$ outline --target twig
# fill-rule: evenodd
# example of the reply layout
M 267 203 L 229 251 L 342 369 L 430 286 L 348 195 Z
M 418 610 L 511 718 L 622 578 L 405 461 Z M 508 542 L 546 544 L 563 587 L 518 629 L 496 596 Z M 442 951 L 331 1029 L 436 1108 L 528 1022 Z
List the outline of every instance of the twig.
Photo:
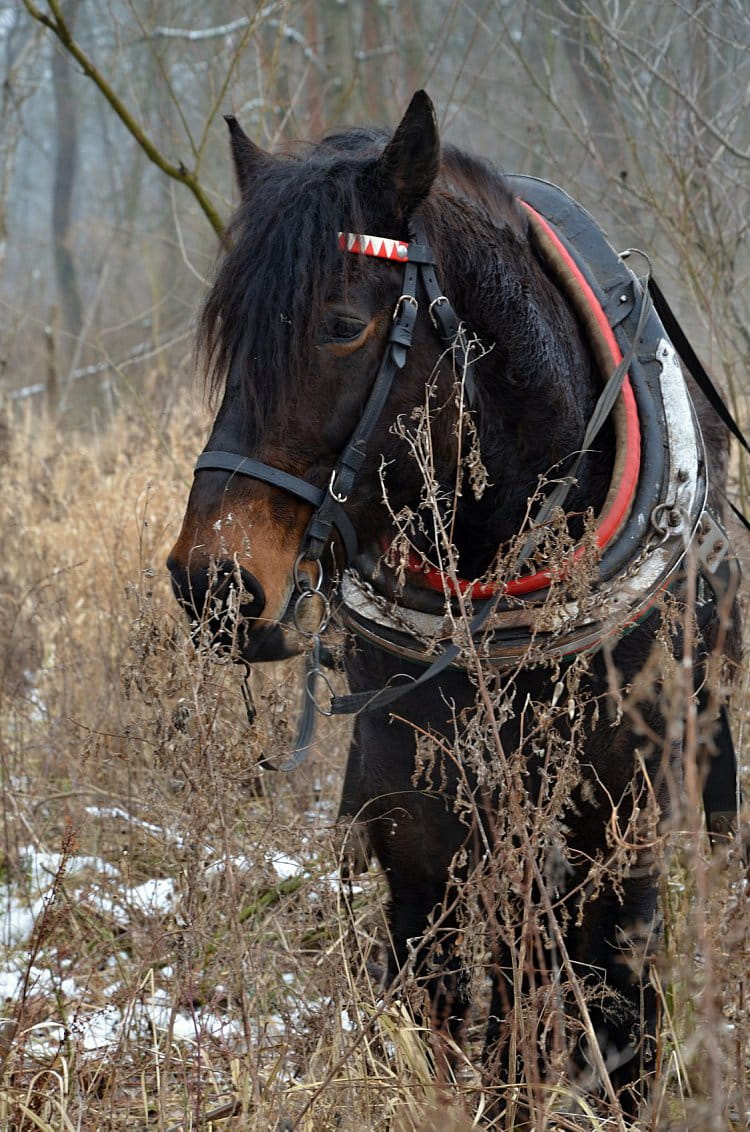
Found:
M 110 84 L 74 38 L 63 16 L 58 0 L 47 0 L 52 17 L 41 11 L 32 0 L 22 0 L 32 18 L 55 35 L 64 48 L 80 65 L 87 77 L 91 79 L 151 162 L 167 176 L 185 185 L 190 191 L 218 237 L 224 233 L 224 224 L 194 171 L 189 169 L 182 163 L 176 164 L 169 162 L 140 125 Z

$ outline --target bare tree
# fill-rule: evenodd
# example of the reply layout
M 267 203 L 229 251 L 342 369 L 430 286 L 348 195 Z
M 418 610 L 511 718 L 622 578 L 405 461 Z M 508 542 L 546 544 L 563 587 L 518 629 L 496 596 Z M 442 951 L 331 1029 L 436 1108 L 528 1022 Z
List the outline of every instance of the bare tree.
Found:
M 53 49 L 51 65 L 55 108 L 55 150 L 52 195 L 52 239 L 58 299 L 68 342 L 76 342 L 83 326 L 83 310 L 72 244 L 72 210 L 75 184 L 79 159 L 78 130 L 78 114 L 71 74 L 70 61 L 61 49 Z M 79 5 L 77 0 L 69 0 L 62 9 L 67 25 L 73 30 Z

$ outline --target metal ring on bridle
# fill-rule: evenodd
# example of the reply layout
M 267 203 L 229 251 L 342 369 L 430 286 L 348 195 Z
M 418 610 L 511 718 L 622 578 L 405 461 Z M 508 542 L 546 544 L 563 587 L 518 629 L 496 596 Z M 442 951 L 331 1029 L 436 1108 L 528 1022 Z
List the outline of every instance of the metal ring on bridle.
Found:
M 396 321 L 399 316 L 403 304 L 408 302 L 414 307 L 415 311 L 418 311 L 419 304 L 416 298 L 412 295 L 402 294 L 399 298 L 395 306 L 393 314 L 393 321 Z
M 306 560 L 309 564 L 317 566 L 318 576 L 314 585 L 310 578 L 305 574 L 301 573 L 300 568 L 303 558 L 300 554 L 295 561 L 293 569 L 293 578 L 295 587 L 301 595 L 305 594 L 320 593 L 321 591 L 324 579 L 324 573 L 322 564 L 319 559 Z
M 320 707 L 315 697 L 314 688 L 310 686 L 312 680 L 314 686 L 314 681 L 319 678 L 325 685 L 332 699 L 335 693 L 330 681 L 327 676 L 321 669 L 316 667 L 307 672 L 305 679 L 305 691 L 315 710 L 319 714 L 326 717 L 330 717 L 334 714 L 330 708 L 326 709 Z
M 297 594 L 292 611 L 292 618 L 295 630 L 302 636 L 308 639 L 312 639 L 324 632 L 330 622 L 331 612 L 330 601 L 320 590 L 307 590 Z M 323 608 L 319 622 L 313 631 L 302 626 L 299 621 L 299 612 L 303 602 L 317 597 L 322 602 Z

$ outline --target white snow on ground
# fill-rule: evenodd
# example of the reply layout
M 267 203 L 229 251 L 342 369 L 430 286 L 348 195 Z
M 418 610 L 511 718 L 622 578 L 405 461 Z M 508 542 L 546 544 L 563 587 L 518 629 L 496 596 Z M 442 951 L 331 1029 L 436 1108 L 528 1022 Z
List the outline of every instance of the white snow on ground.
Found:
M 127 894 L 127 899 L 132 906 L 148 914 L 165 913 L 173 907 L 175 899 L 175 890 L 174 881 L 170 878 L 157 878 L 145 882 L 129 890 Z
M 133 826 L 153 834 L 162 840 L 166 840 L 180 847 L 184 847 L 184 839 L 181 835 L 157 825 L 147 822 L 132 815 L 119 806 L 103 807 L 87 806 L 85 810 L 87 814 L 95 818 L 114 818 L 122 820 L 129 826 Z
M 87 988 L 35 962 L 29 966 L 34 930 L 52 898 L 54 881 L 60 869 L 62 855 L 28 847 L 20 852 L 24 880 L 21 885 L 0 891 L 0 1002 L 11 1005 L 23 995 L 42 994 L 64 1004 L 61 1021 L 48 1020 L 32 1026 L 25 1039 L 33 1046 L 48 1048 L 70 1039 L 84 1052 L 105 1051 L 136 1034 L 147 1035 L 170 1028 L 174 1039 L 192 1043 L 207 1034 L 233 1041 L 241 1036 L 238 1025 L 204 1007 L 176 1012 L 167 992 L 157 987 L 130 1000 L 124 1005 L 86 1006 Z M 64 875 L 69 899 L 80 898 L 117 925 L 126 926 L 134 916 L 162 917 L 173 910 L 177 899 L 173 878 L 154 878 L 133 887 L 123 883 L 119 870 L 104 860 L 89 856 L 70 856 L 65 859 Z M 98 993 L 110 998 L 120 998 L 122 988 L 117 980 L 118 958 L 111 956 L 112 984 Z M 105 816 L 131 820 L 127 812 L 112 807 Z M 249 860 L 243 859 L 242 866 L 249 869 Z
M 255 867 L 253 862 L 246 855 L 235 855 L 228 858 L 223 857 L 207 865 L 205 871 L 206 876 L 213 876 L 220 875 L 225 872 L 228 868 L 240 872 L 250 872 Z
M 20 852 L 21 867 L 28 877 L 28 889 L 25 898 L 15 893 L 9 893 L 7 889 L 0 893 L 0 945 L 10 949 L 30 937 L 37 920 L 43 912 L 52 890 L 52 883 L 60 867 L 62 857 L 60 853 L 42 851 L 30 846 Z M 65 875 L 69 878 L 81 872 L 92 871 L 101 875 L 118 876 L 117 869 L 98 858 L 82 856 L 66 858 Z
M 25 979 L 28 992 L 47 991 L 52 989 L 66 996 L 75 996 L 77 992 L 75 980 L 54 978 L 49 970 L 33 966 L 28 970 L 28 979 L 25 964 L 14 967 L 10 962 L 0 969 L 0 1001 L 16 999 L 22 992 Z
M 0 939 L 4 947 L 11 948 L 30 937 L 36 922 L 44 908 L 44 898 L 39 898 L 30 904 L 26 902 L 22 903 L 16 898 L 4 893 L 0 899 Z
M 305 871 L 305 865 L 293 858 L 280 853 L 276 854 L 269 854 L 268 858 L 273 868 L 280 880 L 286 880 L 297 876 L 301 876 Z
M 73 964 L 63 960 L 53 971 L 44 966 L 43 953 L 35 954 L 34 931 L 53 898 L 55 879 L 63 871 L 67 900 L 80 900 L 115 926 L 127 929 L 134 916 L 160 918 L 174 913 L 180 900 L 173 878 L 157 877 L 129 887 L 117 866 L 95 856 L 66 856 L 61 871 L 61 854 L 29 846 L 21 850 L 22 882 L 0 891 L 0 1005 L 7 1003 L 6 1013 L 13 1017 L 15 1002 L 22 996 L 42 995 L 59 1005 L 59 1017 L 32 1025 L 25 1037 L 30 1046 L 47 1053 L 64 1041 L 73 1042 L 81 1053 L 103 1053 L 135 1038 L 151 1040 L 161 1032 L 171 1031 L 172 1039 L 192 1044 L 208 1035 L 230 1043 L 244 1040 L 240 1025 L 206 1006 L 175 1010 L 173 997 L 155 981 L 154 987 L 142 986 L 140 993 L 129 992 L 119 980 L 120 958 L 114 952 L 105 968 L 112 980 L 97 984 L 95 1004 L 89 987 L 65 974 Z M 298 856 L 270 849 L 264 855 L 265 862 L 280 883 L 297 877 L 311 880 L 309 899 L 320 899 L 320 885 L 338 891 L 340 884 L 338 873 L 321 876 L 312 839 Z M 120 807 L 91 807 L 87 811 L 92 818 L 109 821 L 118 819 L 181 845 L 181 836 L 139 819 Z M 228 869 L 247 874 L 258 869 L 258 861 L 242 855 L 218 859 L 206 848 L 205 876 L 219 876 Z M 281 1033 L 297 1015 L 292 1006 L 286 1016 L 269 1016 L 265 1023 Z M 162 980 L 172 978 L 173 970 L 166 965 L 159 973 Z M 283 981 L 293 996 L 294 977 L 291 973 Z M 342 1015 L 343 1028 L 352 1024 Z

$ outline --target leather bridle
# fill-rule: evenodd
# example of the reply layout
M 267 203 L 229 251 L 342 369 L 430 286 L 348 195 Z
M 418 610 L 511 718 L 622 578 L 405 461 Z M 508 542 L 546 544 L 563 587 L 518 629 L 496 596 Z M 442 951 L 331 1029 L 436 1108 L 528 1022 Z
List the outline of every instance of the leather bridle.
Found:
M 457 364 L 465 374 L 467 393 L 471 400 L 473 393 L 470 352 L 463 347 L 460 322 L 447 298 L 442 292 L 435 273 L 435 259 L 419 220 L 413 217 L 408 223 L 410 242 L 339 233 L 339 245 L 343 251 L 372 255 L 403 265 L 401 292 L 394 309 L 385 352 L 360 419 L 335 465 L 326 487 L 318 487 L 306 480 L 260 461 L 222 450 L 205 450 L 198 458 L 194 471 L 220 470 L 262 481 L 279 488 L 311 504 L 314 509 L 302 539 L 297 561 L 319 561 L 335 530 L 340 539 L 346 565 L 356 557 L 358 550 L 357 535 L 344 507 L 350 496 L 368 451 L 368 446 L 392 388 L 395 376 L 405 368 L 419 309 L 417 290 L 420 279 L 428 301 L 431 321 L 444 347 L 457 352 Z

